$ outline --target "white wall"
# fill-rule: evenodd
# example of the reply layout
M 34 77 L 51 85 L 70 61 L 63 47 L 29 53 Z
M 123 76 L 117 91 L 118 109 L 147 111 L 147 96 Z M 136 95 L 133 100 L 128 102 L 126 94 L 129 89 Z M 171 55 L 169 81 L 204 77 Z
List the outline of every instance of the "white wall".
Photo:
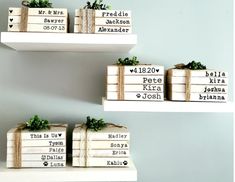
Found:
M 5 161 L 6 149 L 6 133 L 8 129 L 36 114 L 48 119 L 53 122 L 68 122 L 71 129 L 77 121 L 84 121 L 87 115 L 118 123 L 127 125 L 131 133 L 131 152 L 138 169 L 139 182 L 232 182 L 232 128 L 233 114 L 197 113 L 128 113 L 104 112 L 101 103 L 101 98 L 105 93 L 105 65 L 113 64 L 117 58 L 128 56 L 127 54 L 78 53 L 50 52 L 46 53 L 28 52 L 16 52 L 0 44 L 0 158 Z M 161 64 L 168 68 L 177 63 L 184 62 L 186 63 L 194 59 L 202 62 L 211 68 L 228 71 L 230 75 L 230 98 L 232 99 L 233 60 L 232 55 L 232 0 L 174 0 L 120 1 L 111 0 L 106 2 L 111 3 L 114 9 L 129 9 L 133 10 L 134 32 L 138 34 L 138 44 L 129 55 L 137 55 L 143 63 Z M 7 31 L 7 7 L 12 6 L 19 6 L 19 1 L 0 0 L 0 31 Z M 67 7 L 73 16 L 75 7 L 80 7 L 85 1 L 72 1 L 60 0 L 54 1 L 54 7 Z

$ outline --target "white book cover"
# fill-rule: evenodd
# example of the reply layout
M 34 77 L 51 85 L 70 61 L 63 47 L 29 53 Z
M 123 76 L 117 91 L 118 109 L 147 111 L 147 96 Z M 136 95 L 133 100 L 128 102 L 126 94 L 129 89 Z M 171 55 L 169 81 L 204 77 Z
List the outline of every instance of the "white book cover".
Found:
M 99 150 L 82 150 L 74 149 L 72 153 L 73 157 L 83 157 L 87 156 L 92 157 L 129 157 L 130 155 L 130 154 L 129 150 L 101 150 L 103 149 Z
M 86 134 L 87 136 L 87 140 L 90 141 L 95 141 L 99 140 L 103 141 L 107 140 L 116 141 L 129 141 L 130 139 L 130 134 L 128 130 L 125 126 L 121 126 L 117 125 L 118 126 L 112 125 L 106 125 L 108 126 L 99 131 L 87 130 L 87 133 L 86 133 L 84 128 L 80 127 L 83 125 L 81 124 L 77 124 L 74 129 L 73 132 L 73 140 L 85 140 Z
M 57 16 L 62 17 L 66 17 L 68 16 L 68 12 L 67 9 L 61 8 L 28 8 L 28 15 L 31 16 L 48 16 L 59 17 Z M 15 7 L 10 7 L 8 13 L 9 16 L 17 16 L 21 15 L 21 8 Z
M 54 124 L 53 126 L 52 124 L 49 130 L 31 131 L 27 130 L 22 130 L 21 132 L 21 136 L 22 140 L 57 140 L 61 140 L 66 139 L 67 126 L 68 126 L 67 124 Z M 17 129 L 18 128 L 11 128 L 7 133 L 7 140 L 10 141 L 14 140 L 14 134 Z M 59 126 L 61 125 L 61 127 Z
M 66 140 L 22 140 L 21 144 L 23 148 L 24 147 L 62 147 L 66 146 Z M 14 147 L 14 141 L 7 141 L 7 147 Z
M 164 89 L 163 85 L 148 84 L 136 85 L 129 85 L 125 84 L 124 87 L 124 92 L 148 92 L 159 93 L 163 93 Z M 110 92 L 117 92 L 118 90 L 118 85 L 116 84 L 111 84 L 107 85 L 107 91 Z
M 164 66 L 156 65 L 138 65 L 134 66 L 124 66 L 124 75 L 130 75 L 128 76 L 134 75 L 132 76 L 145 75 L 156 75 L 154 76 L 160 75 L 164 75 Z M 115 76 L 119 74 L 118 71 L 118 66 L 114 65 L 110 65 L 108 66 L 107 67 L 107 75 L 113 75 Z
M 85 167 L 87 163 L 87 167 L 128 167 L 129 165 L 129 158 L 94 158 L 96 157 L 90 158 L 86 158 L 88 159 L 77 157 L 73 157 L 73 166 L 84 167 Z
M 191 70 L 191 76 L 194 77 L 211 77 L 224 78 L 228 77 L 228 72 L 223 71 L 211 70 Z M 167 72 L 168 76 L 185 77 L 186 75 L 186 70 L 182 69 L 169 69 Z
M 52 154 L 56 153 L 61 154 L 66 154 L 66 148 L 65 146 L 63 147 L 22 147 L 22 151 L 20 151 L 24 154 L 38 154 L 45 153 Z M 14 152 L 14 147 L 8 147 L 7 150 L 7 154 L 13 154 Z
M 67 33 L 67 24 L 61 25 L 42 24 L 27 24 L 27 32 L 46 32 L 51 33 L 49 32 L 58 33 Z M 12 23 L 8 24 L 8 31 L 11 32 L 19 32 L 20 30 L 20 24 L 10 24 Z
M 147 76 L 149 75 L 143 76 L 131 76 L 127 75 L 125 76 L 124 77 L 124 84 L 156 84 L 154 85 L 159 84 L 163 85 L 164 83 L 164 76 Z M 107 84 L 117 84 L 118 82 L 118 76 L 109 76 L 108 74 L 107 79 Z
M 48 17 L 32 16 L 28 16 L 28 24 L 41 24 L 48 25 L 46 24 L 57 25 L 66 25 L 67 23 L 67 17 Z M 8 24 L 20 24 L 21 22 L 21 16 L 8 16 Z
M 146 101 L 164 101 L 164 93 L 160 93 L 156 92 L 157 93 L 149 92 L 125 92 L 124 95 L 124 100 L 128 100 L 132 101 L 130 100 L 139 101 L 137 100 Z M 107 92 L 107 100 L 118 100 L 118 92 Z
M 190 84 L 206 85 L 222 85 L 220 86 L 225 85 L 225 87 L 228 83 L 228 78 L 224 77 L 225 78 L 209 77 L 191 77 L 190 81 L 192 83 Z M 174 84 L 185 84 L 186 82 L 186 77 L 167 77 L 167 83 Z
M 22 161 L 22 168 L 62 168 L 66 167 L 66 161 L 54 161 L 50 162 L 46 161 L 33 161 L 35 162 L 29 161 Z M 14 163 L 9 161 L 9 163 L 7 160 L 7 168 L 14 168 Z
M 73 149 L 78 149 L 82 150 L 89 149 L 87 150 L 96 149 L 129 149 L 129 141 L 73 141 Z
M 100 34 L 131 34 L 132 32 L 132 27 L 120 26 L 95 26 L 95 33 Z
M 131 34 L 132 32 L 132 27 L 118 26 L 97 26 L 99 25 L 95 26 L 95 28 L 94 33 L 101 34 Z M 82 26 L 80 25 L 74 25 L 74 33 L 82 33 Z
M 21 157 L 22 161 L 29 161 L 33 162 L 40 161 L 66 161 L 66 154 L 48 154 L 44 153 L 40 154 L 26 154 L 22 153 Z M 14 159 L 14 155 L 12 154 L 7 154 L 7 160 L 8 162 L 12 162 Z
M 95 18 L 95 26 L 124 26 L 131 27 L 132 23 L 131 19 L 129 18 Z M 80 17 L 75 17 L 74 22 L 75 25 L 81 25 L 82 23 L 82 18 Z
M 219 86 L 215 85 L 217 86 L 209 85 L 191 85 L 190 92 L 193 93 L 221 93 L 225 94 L 228 93 L 228 86 Z M 185 84 L 168 84 L 167 87 L 168 92 L 174 92 L 181 93 L 185 93 Z
M 95 10 L 95 17 L 110 18 L 131 18 L 131 11 L 129 10 Z M 75 12 L 75 17 L 79 17 L 83 15 L 80 14 L 80 9 L 76 9 Z
M 228 99 L 228 95 L 226 94 L 216 94 L 200 93 L 192 93 L 190 97 L 190 101 L 194 101 L 207 102 L 227 102 Z M 185 93 L 179 93 L 173 92 L 168 95 L 168 99 L 176 101 L 185 101 L 186 99 Z

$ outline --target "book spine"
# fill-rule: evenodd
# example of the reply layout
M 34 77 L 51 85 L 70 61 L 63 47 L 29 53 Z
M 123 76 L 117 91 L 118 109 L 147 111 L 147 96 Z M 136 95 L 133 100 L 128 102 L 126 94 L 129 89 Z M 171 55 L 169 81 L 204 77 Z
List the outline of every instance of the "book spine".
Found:
M 86 141 L 88 142 L 82 141 L 73 141 L 73 149 L 76 149 L 85 150 L 86 148 L 85 146 L 87 145 L 87 147 L 88 150 L 95 149 L 124 149 L 122 150 L 126 149 L 129 149 L 129 141 Z
M 36 24 L 53 25 L 66 25 L 67 23 L 67 18 L 65 17 L 48 17 L 32 16 L 28 16 L 28 24 Z M 9 26 L 11 24 L 20 24 L 21 20 L 21 16 L 9 16 L 8 18 L 8 22 Z
M 130 18 L 95 18 L 95 26 L 116 26 L 131 27 L 132 22 Z M 75 25 L 81 25 L 82 23 L 82 18 L 80 17 L 75 17 L 74 22 Z
M 61 25 L 56 25 L 40 24 L 28 24 L 27 27 L 27 32 L 46 32 L 51 33 L 49 32 L 60 33 L 67 33 L 67 24 Z M 8 31 L 11 32 L 19 32 L 20 30 L 20 24 L 9 24 L 8 27 Z
M 23 152 L 21 156 L 23 162 L 24 161 L 32 161 L 30 162 L 39 161 L 66 161 L 66 154 L 48 154 L 44 153 L 38 154 L 25 154 Z M 8 162 L 12 162 L 14 159 L 14 155 L 12 154 L 7 154 L 7 160 Z
M 129 141 L 130 139 L 130 133 L 117 133 L 113 132 L 107 133 L 96 133 L 92 132 L 94 133 L 89 133 L 87 137 L 88 137 L 87 140 L 90 141 L 100 141 L 98 140 L 105 141 Z M 85 140 L 85 136 L 83 134 L 82 136 L 80 132 L 73 132 L 73 140 Z
M 102 34 L 131 34 L 132 32 L 132 28 L 130 27 L 122 27 L 118 26 L 120 27 L 114 26 L 116 27 L 112 26 L 95 26 L 95 31 L 91 32 L 93 33 Z M 74 33 L 82 33 L 82 26 L 80 25 L 74 25 Z
M 62 168 L 66 167 L 66 161 L 56 161 L 52 162 L 44 161 L 33 161 L 35 162 L 29 161 L 22 161 L 22 168 Z M 7 161 L 7 168 L 14 168 L 14 163 L 9 161 Z
M 163 89 L 163 84 L 161 85 L 148 84 L 138 85 L 126 85 L 125 83 L 124 88 L 124 92 L 148 92 L 159 93 L 163 92 L 164 88 Z M 107 91 L 110 92 L 117 92 L 118 90 L 118 86 L 116 85 L 107 85 Z
M 29 8 L 28 11 L 28 15 L 31 16 L 43 16 L 60 17 L 66 17 L 68 16 L 68 12 L 67 9 L 59 8 Z M 21 8 L 17 8 L 11 7 L 10 6 L 8 15 L 11 16 L 20 16 L 21 14 Z
M 86 155 L 86 151 L 87 150 L 73 150 L 73 157 L 85 157 L 87 154 L 87 156 L 92 157 L 129 157 L 130 155 L 130 154 L 129 150 L 88 150 Z
M 22 140 L 22 148 L 25 147 L 62 147 L 66 146 L 66 141 L 64 140 Z M 7 147 L 13 147 L 14 145 L 14 141 L 7 141 Z
M 66 132 L 26 132 L 28 133 L 22 132 L 21 135 L 22 140 L 58 140 L 58 139 L 62 140 L 66 139 Z M 7 134 L 7 140 L 10 141 L 14 140 L 14 134 L 9 132 Z
M 118 26 L 119 27 L 115 26 L 95 26 L 95 33 L 100 34 L 131 34 L 132 32 L 132 27 Z
M 190 92 L 193 93 L 221 93 L 225 94 L 228 93 L 228 86 L 219 86 L 215 85 L 217 86 L 205 85 L 191 85 Z M 168 92 L 174 92 L 181 93 L 185 93 L 185 85 L 179 84 L 169 84 L 167 85 L 168 89 Z
M 228 72 L 212 70 L 191 70 L 191 76 L 196 77 L 211 77 L 224 78 L 228 77 Z M 172 69 L 168 70 L 168 76 L 171 76 L 182 77 L 186 76 L 186 70 L 180 69 Z
M 155 101 L 164 101 L 164 93 L 162 92 L 163 93 L 155 92 L 156 93 L 150 92 L 124 92 L 124 100 L 131 100 L 129 101 L 133 100 L 138 101 L 138 100 Z M 118 100 L 118 92 L 107 92 L 107 99 L 110 100 Z
M 210 77 L 191 77 L 191 84 L 194 85 L 192 84 L 208 85 L 227 85 L 228 83 L 228 78 L 224 78 Z M 167 83 L 174 84 L 185 84 L 186 82 L 186 77 L 167 77 Z
M 124 76 L 124 83 L 127 84 L 152 84 L 156 85 L 159 84 L 161 84 L 159 85 L 164 84 L 164 76 Z M 110 84 L 117 84 L 118 82 L 118 76 L 109 76 L 108 74 L 107 79 L 107 83 Z
M 194 101 L 209 102 L 227 102 L 228 98 L 227 94 L 216 94 L 200 93 L 192 93 L 190 97 L 190 101 Z M 178 93 L 172 92 L 174 93 L 169 93 L 168 97 L 169 97 L 170 100 L 179 101 L 185 101 L 186 99 L 185 93 Z
M 155 65 L 139 65 L 135 66 L 124 66 L 124 75 L 130 75 L 128 76 L 134 75 L 132 76 L 145 75 L 153 75 L 155 76 L 162 75 L 163 77 L 164 73 L 164 68 L 163 66 Z M 118 66 L 107 66 L 107 75 L 118 75 Z
M 43 153 L 52 154 L 56 153 L 61 154 L 66 154 L 66 147 L 22 147 L 22 151 L 20 151 L 24 154 L 39 154 Z M 8 147 L 7 150 L 7 154 L 13 154 L 14 152 L 14 151 L 13 147 Z
M 95 10 L 95 17 L 110 18 L 131 18 L 131 11 L 127 10 Z M 79 17 L 83 15 L 80 14 L 80 9 L 76 9 L 75 12 L 75 17 Z
M 87 158 L 87 167 L 128 167 L 129 165 L 129 158 Z M 85 167 L 85 158 L 73 157 L 73 166 Z

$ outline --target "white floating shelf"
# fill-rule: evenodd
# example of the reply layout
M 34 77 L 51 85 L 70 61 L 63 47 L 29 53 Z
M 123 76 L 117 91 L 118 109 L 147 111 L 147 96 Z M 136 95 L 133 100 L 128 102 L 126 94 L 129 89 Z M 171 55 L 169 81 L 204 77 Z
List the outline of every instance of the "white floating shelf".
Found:
M 166 101 L 162 102 L 144 101 L 114 101 L 106 100 L 104 97 L 103 100 L 104 111 L 116 111 L 147 112 L 234 112 L 235 108 L 234 103 L 230 102 L 226 103 L 215 103 L 209 102 L 211 103 L 205 102 L 180 102 Z
M 82 182 L 80 181 L 87 182 L 101 181 L 105 182 L 107 181 L 111 182 L 115 181 L 116 182 L 120 181 L 121 182 L 123 181 L 127 182 L 131 181 L 132 182 L 137 181 L 137 171 L 132 161 L 129 168 L 74 168 L 70 166 L 63 168 L 53 168 L 47 169 L 49 168 L 39 169 L 6 169 L 6 163 L 1 162 L 0 167 L 0 179 L 6 182 L 14 182 L 18 181 L 31 182 L 33 181 L 36 182 Z
M 127 52 L 131 50 L 137 43 L 137 35 L 133 34 L 123 34 L 117 35 L 111 34 L 86 34 L 64 33 L 39 33 L 17 32 L 1 32 L 1 42 L 6 45 L 18 51 L 62 51 L 85 52 Z

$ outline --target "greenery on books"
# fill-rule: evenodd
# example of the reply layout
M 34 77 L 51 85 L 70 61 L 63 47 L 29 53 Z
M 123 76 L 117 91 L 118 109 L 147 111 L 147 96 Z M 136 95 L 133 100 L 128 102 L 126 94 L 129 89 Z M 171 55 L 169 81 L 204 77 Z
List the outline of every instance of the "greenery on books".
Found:
M 179 64 L 175 65 L 175 68 L 178 69 L 183 69 L 198 70 L 205 70 L 206 68 L 206 66 L 201 64 L 201 62 L 191 61 L 193 62 L 189 62 L 187 65 L 183 64 Z
M 85 123 L 87 127 L 87 129 L 90 129 L 94 131 L 98 131 L 101 130 L 107 126 L 107 124 L 103 121 L 105 120 L 101 119 L 98 120 L 94 118 L 91 119 L 89 115 L 87 118 L 87 119 L 86 123 Z
M 84 9 L 88 9 L 99 10 L 109 10 L 112 8 L 110 7 L 112 6 L 101 3 L 104 1 L 102 0 L 96 0 L 92 3 L 89 1 L 88 0 L 86 6 L 84 6 Z
M 22 0 L 22 5 L 30 8 L 52 8 L 52 3 L 49 2 L 49 0 L 24 0 L 23 2 Z
M 49 127 L 50 129 L 48 120 L 46 120 L 40 119 L 38 115 L 35 115 L 35 116 L 30 119 L 30 120 L 25 122 L 24 124 L 24 128 L 22 129 L 27 129 L 31 131 L 36 131 L 45 129 L 49 129 Z
M 128 57 L 124 59 L 120 58 L 118 60 L 116 64 L 117 65 L 132 65 L 132 66 L 140 64 L 139 63 L 139 61 L 138 61 L 136 56 L 131 57 L 133 58 L 128 58 Z

